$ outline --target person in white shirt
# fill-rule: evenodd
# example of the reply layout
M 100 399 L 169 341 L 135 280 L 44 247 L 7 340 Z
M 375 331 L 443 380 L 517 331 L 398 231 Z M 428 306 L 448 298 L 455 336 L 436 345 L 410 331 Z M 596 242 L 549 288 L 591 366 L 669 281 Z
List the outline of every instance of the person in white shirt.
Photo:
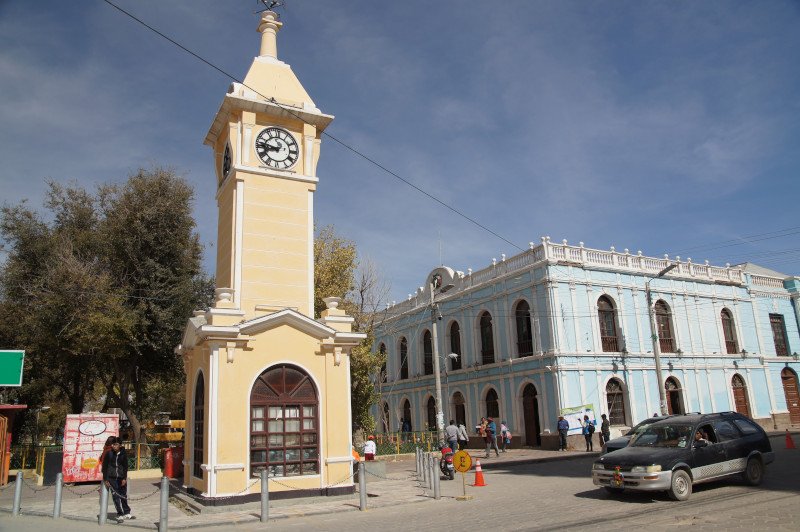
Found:
M 374 436 L 370 435 L 365 443 L 364 448 L 365 461 L 373 461 L 377 450 L 375 441 L 374 440 Z

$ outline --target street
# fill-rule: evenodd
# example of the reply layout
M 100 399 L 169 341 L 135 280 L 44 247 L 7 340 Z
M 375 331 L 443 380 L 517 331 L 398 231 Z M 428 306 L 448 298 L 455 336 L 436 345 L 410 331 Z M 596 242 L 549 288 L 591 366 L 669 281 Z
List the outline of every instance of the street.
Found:
M 800 530 L 800 450 L 785 450 L 783 437 L 773 437 L 772 442 L 777 461 L 768 467 L 764 484 L 756 488 L 747 487 L 738 478 L 696 486 L 688 503 L 672 502 L 666 494 L 625 493 L 621 496 L 611 496 L 592 484 L 589 473 L 593 457 L 564 461 L 512 466 L 485 471 L 486 488 L 474 488 L 467 484 L 467 493 L 476 497 L 470 501 L 455 501 L 463 488 L 459 474 L 454 482 L 442 481 L 442 501 L 421 498 L 423 502 L 372 509 L 365 512 L 354 511 L 270 521 L 266 526 L 255 522 L 240 525 L 201 527 L 206 530 L 341 530 L 356 531 L 397 530 L 457 530 L 475 527 L 499 527 L 505 530 L 548 530 L 594 528 L 600 526 L 663 529 L 676 526 L 692 526 L 694 530 L 742 529 L 747 530 Z M 61 532 L 94 530 L 95 525 L 63 519 L 56 522 L 42 517 L 13 518 L 4 512 L 0 517 L 0 530 L 28 532 L 57 529 Z M 106 528 L 119 526 L 132 528 L 133 523 L 120 525 L 110 523 Z M 414 466 L 412 462 L 402 464 L 408 469 Z M 474 476 L 471 472 L 467 477 L 470 484 Z

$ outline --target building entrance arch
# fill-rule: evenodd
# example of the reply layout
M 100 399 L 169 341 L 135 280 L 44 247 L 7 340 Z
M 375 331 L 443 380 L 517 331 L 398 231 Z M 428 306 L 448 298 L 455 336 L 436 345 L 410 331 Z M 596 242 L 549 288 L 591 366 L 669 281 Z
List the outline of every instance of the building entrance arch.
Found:
M 781 373 L 781 377 L 787 405 L 790 416 L 790 422 L 793 424 L 800 424 L 800 394 L 798 390 L 798 378 L 795 372 L 788 368 L 784 368 Z
M 540 426 L 538 412 L 538 394 L 534 384 L 527 384 L 523 390 L 522 398 L 523 406 L 523 416 L 525 435 L 525 444 L 531 446 L 541 446 Z

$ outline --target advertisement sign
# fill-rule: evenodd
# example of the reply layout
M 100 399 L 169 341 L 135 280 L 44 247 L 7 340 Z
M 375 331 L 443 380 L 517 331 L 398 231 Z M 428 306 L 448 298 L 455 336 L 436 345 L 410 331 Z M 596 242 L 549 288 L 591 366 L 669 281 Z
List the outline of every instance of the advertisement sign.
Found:
M 100 465 L 100 460 L 105 442 L 109 436 L 119 436 L 119 414 L 85 413 L 67 415 L 64 433 L 62 474 L 64 482 L 89 482 L 102 480 L 102 473 Z
M 584 415 L 588 415 L 589 420 L 596 422 L 594 413 L 593 404 L 588 404 L 579 406 L 563 408 L 561 410 L 561 414 L 569 423 L 569 428 L 568 435 L 582 434 L 582 425 Z
M 0 350 L 0 386 L 7 387 L 17 387 L 22 385 L 22 378 L 25 352 L 21 350 Z

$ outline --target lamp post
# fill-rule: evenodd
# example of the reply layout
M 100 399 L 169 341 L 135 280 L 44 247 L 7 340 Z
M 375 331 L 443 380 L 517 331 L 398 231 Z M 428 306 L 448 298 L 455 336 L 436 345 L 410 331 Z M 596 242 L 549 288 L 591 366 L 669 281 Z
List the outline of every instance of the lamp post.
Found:
M 655 363 L 655 368 L 658 385 L 660 415 L 667 415 L 665 390 L 663 385 L 662 376 L 660 342 L 655 321 L 655 315 L 651 295 L 650 286 L 650 282 L 654 279 L 660 278 L 673 269 L 677 267 L 677 264 L 672 264 L 659 271 L 657 275 L 646 282 L 645 287 L 648 310 Z
M 48 411 L 50 408 L 50 406 L 42 406 L 38 408 L 37 407 L 36 412 L 35 432 L 34 439 L 34 446 L 38 445 L 39 425 L 39 416 L 42 411 Z
M 433 359 L 435 383 L 436 419 L 437 435 L 437 439 L 440 446 L 444 443 L 444 416 L 442 408 L 442 397 L 439 354 L 438 349 L 438 339 L 437 324 L 442 318 L 435 301 L 435 291 L 438 289 L 442 294 L 454 286 L 450 284 L 442 287 L 442 278 L 440 274 L 436 274 L 431 279 L 429 284 L 430 294 L 430 303 L 432 326 Z

